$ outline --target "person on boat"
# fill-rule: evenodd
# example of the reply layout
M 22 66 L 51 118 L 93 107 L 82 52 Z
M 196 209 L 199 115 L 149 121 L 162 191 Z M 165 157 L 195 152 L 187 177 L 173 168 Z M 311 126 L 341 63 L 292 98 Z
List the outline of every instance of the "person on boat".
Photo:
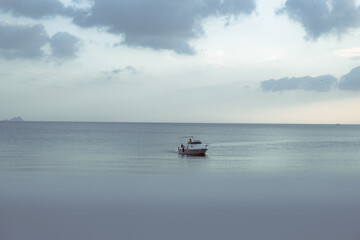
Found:
M 190 139 L 189 138 L 188 144 L 192 144 L 192 140 Z

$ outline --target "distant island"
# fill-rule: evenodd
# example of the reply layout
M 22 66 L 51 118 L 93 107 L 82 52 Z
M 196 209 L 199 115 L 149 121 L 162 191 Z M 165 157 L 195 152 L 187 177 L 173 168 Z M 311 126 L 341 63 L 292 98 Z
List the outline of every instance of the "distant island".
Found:
M 9 120 L 2 120 L 5 121 L 10 121 L 19 122 L 24 121 L 20 116 L 19 117 L 15 117 Z

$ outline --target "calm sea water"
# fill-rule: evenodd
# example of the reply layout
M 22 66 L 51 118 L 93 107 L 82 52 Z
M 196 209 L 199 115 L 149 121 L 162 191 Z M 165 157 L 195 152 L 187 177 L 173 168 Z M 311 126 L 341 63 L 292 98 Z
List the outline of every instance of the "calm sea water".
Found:
M 22 122 L 0 122 L 0 239 L 60 240 L 67 239 L 132 239 L 161 240 L 204 239 L 208 240 L 229 239 L 286 239 L 299 240 L 308 239 L 321 240 L 337 239 L 360 240 L 360 125 L 289 125 L 235 124 L 92 123 Z M 211 145 L 206 157 L 182 157 L 177 154 L 177 147 L 180 143 L 180 136 L 193 135 Z
M 140 173 L 154 174 L 163 173 L 184 173 L 193 171 L 210 172 L 229 172 L 233 173 L 277 171 L 355 171 L 360 172 L 360 125 L 279 125 L 247 124 L 180 124 L 148 123 L 74 123 L 52 122 L 0 122 L 0 174 L 65 174 L 76 175 Z M 176 152 L 181 136 L 192 135 L 211 145 L 206 157 L 180 157 Z

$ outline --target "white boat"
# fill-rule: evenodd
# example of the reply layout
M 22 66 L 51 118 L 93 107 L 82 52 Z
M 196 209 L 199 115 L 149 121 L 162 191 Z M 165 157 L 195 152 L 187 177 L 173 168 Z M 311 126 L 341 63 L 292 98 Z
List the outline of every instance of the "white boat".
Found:
M 184 155 L 205 155 L 205 154 L 209 147 L 206 143 L 203 143 L 199 140 L 195 140 L 193 136 L 184 136 L 186 137 L 181 137 L 181 144 L 178 148 L 178 153 Z

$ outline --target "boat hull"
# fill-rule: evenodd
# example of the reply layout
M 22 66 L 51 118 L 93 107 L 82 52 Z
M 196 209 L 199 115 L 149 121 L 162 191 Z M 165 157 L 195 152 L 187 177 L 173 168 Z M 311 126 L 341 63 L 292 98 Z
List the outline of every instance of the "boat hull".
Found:
M 182 148 L 178 148 L 178 153 L 182 155 L 195 155 L 193 156 L 199 155 L 197 156 L 205 155 L 207 150 L 208 150 L 207 148 L 199 149 L 190 149 Z

